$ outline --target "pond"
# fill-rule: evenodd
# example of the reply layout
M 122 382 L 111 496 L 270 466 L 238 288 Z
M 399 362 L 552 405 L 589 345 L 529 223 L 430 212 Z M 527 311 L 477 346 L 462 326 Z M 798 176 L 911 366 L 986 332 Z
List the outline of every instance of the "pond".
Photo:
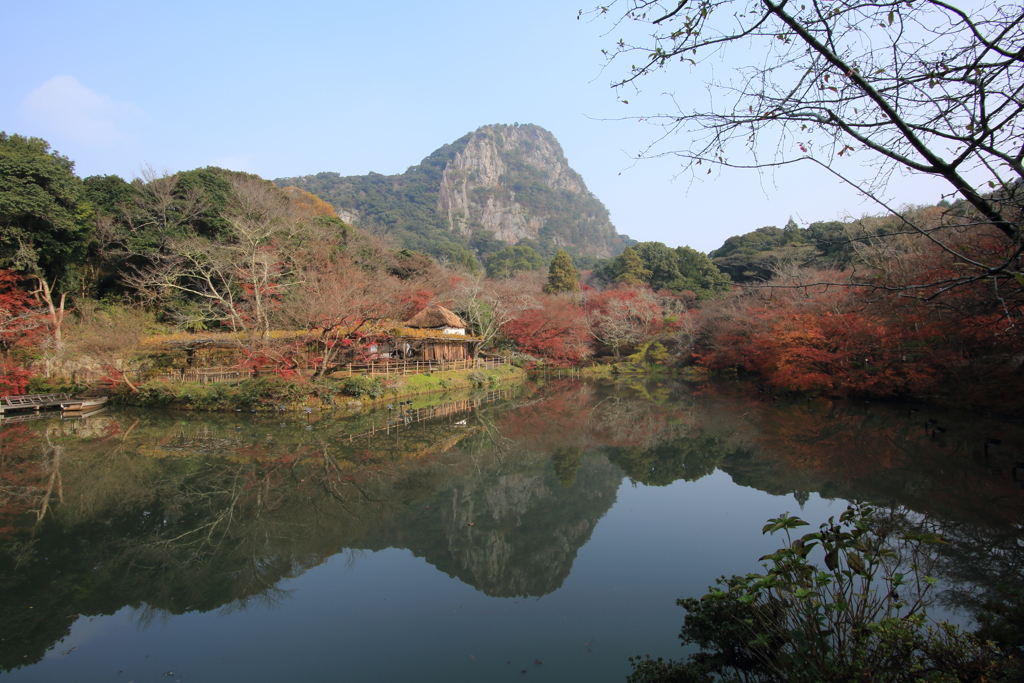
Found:
M 0 666 L 11 681 L 361 681 L 624 680 L 630 655 L 679 656 L 680 597 L 702 595 L 719 575 L 756 571 L 758 557 L 779 547 L 780 539 L 760 534 L 764 520 L 788 511 L 816 525 L 861 498 L 926 521 L 949 540 L 935 558 L 941 613 L 966 624 L 979 604 L 1022 578 L 1024 492 L 1015 480 L 1024 438 L 1018 425 L 915 406 L 764 395 L 754 385 L 562 380 L 464 396 L 424 399 L 354 416 L 282 413 L 209 415 L 109 409 L 84 419 L 0 422 Z

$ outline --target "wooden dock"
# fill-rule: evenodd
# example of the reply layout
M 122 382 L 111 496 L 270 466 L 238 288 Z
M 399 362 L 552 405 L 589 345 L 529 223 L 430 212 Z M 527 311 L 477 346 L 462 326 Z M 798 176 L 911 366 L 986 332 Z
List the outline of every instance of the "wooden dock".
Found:
M 50 409 L 59 409 L 65 413 L 85 414 L 102 408 L 108 397 L 96 397 L 72 398 L 66 393 L 52 393 L 50 394 L 22 395 L 10 395 L 0 397 L 0 417 L 10 417 L 14 415 L 21 415 L 38 413 Z
M 8 414 L 13 412 L 36 411 L 60 407 L 71 400 L 67 393 L 52 393 L 50 394 L 22 395 L 10 395 L 0 397 L 0 415 Z

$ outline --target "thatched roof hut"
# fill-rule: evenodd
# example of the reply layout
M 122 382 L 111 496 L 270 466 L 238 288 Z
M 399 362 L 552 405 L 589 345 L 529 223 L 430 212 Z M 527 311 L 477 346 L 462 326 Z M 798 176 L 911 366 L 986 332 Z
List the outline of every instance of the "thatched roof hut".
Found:
M 405 323 L 405 327 L 424 329 L 436 329 L 446 334 L 465 334 L 467 325 L 460 317 L 445 307 L 438 305 L 430 305 Z

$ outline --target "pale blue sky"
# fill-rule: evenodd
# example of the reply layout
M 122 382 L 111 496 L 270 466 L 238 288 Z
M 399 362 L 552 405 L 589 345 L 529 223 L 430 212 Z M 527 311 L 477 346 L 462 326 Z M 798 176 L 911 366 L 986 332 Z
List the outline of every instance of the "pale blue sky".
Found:
M 524 0 L 510 4 L 460 0 L 431 4 L 419 2 L 196 2 L 156 3 L 101 0 L 93 3 L 40 0 L 8 4 L 4 11 L 5 39 L 0 71 L 0 130 L 45 138 L 57 150 L 73 159 L 80 176 L 114 173 L 131 179 L 144 164 L 166 172 L 216 165 L 273 178 L 329 171 L 350 174 L 401 172 L 437 148 L 486 123 L 534 123 L 551 131 L 560 140 L 568 160 L 609 209 L 617 229 L 639 240 L 654 240 L 711 251 L 728 237 L 768 225 L 782 226 L 792 214 L 801 224 L 876 211 L 831 179 L 807 167 L 773 179 L 742 171 L 725 171 L 694 186 L 672 178 L 679 168 L 670 160 L 632 162 L 630 158 L 657 134 L 649 125 L 616 117 L 654 113 L 662 89 L 671 89 L 678 99 L 701 96 L 701 85 L 680 71 L 628 105 L 618 103 L 608 84 L 616 72 L 602 72 L 601 47 L 610 47 L 618 33 L 602 36 L 611 24 L 577 20 L 577 11 L 591 7 L 587 0 Z M 899 203 L 937 202 L 943 187 L 920 179 L 905 179 L 891 189 Z

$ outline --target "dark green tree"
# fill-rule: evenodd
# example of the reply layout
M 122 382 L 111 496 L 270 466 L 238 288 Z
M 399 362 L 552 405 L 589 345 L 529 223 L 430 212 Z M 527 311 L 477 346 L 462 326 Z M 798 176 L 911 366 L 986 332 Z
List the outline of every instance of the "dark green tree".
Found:
M 693 291 L 700 300 L 707 300 L 730 290 L 733 284 L 729 275 L 720 271 L 708 256 L 689 247 L 684 246 L 676 249 L 680 279 L 679 289 L 674 291 Z
M 123 211 L 125 206 L 130 206 L 135 199 L 136 193 L 132 185 L 117 175 L 107 175 L 103 176 L 87 176 L 83 181 L 85 196 L 96 212 L 114 216 Z
M 643 262 L 635 250 L 631 247 L 627 247 L 620 256 L 612 262 L 611 267 L 614 282 L 637 286 L 649 283 L 652 272 L 645 268 Z
M 564 292 L 575 292 L 580 291 L 579 274 L 567 252 L 559 248 L 550 265 L 547 284 L 543 289 L 544 293 L 553 294 Z
M 806 242 L 803 235 L 804 231 L 800 229 L 796 222 L 790 217 L 783 229 L 784 235 L 784 244 L 802 244 Z
M 806 249 L 798 254 L 795 249 L 806 246 L 806 241 L 802 235 L 803 231 L 791 221 L 784 230 L 774 226 L 765 226 L 749 233 L 728 238 L 720 249 L 710 251 L 710 256 L 717 268 L 726 273 L 737 282 L 763 281 L 772 278 L 771 264 L 781 259 L 788 259 L 797 254 L 807 260 L 813 257 L 814 249 Z
M 731 278 L 724 273 L 704 254 L 689 247 L 680 247 L 673 249 L 659 242 L 644 242 L 628 248 L 618 257 L 601 268 L 598 274 L 605 282 L 622 282 L 628 284 L 646 284 L 656 291 L 666 290 L 672 292 L 692 291 L 700 300 L 707 300 L 731 289 Z
M 555 473 L 561 483 L 563 488 L 568 488 L 574 483 L 577 471 L 582 463 L 583 447 L 566 447 L 555 449 L 551 456 L 552 465 Z
M 643 242 L 632 247 L 642 262 L 645 269 L 651 272 L 647 282 L 653 290 L 658 291 L 662 290 L 679 291 L 687 288 L 682 286 L 678 256 L 673 249 L 660 242 Z
M 526 245 L 508 246 L 493 254 L 487 259 L 486 270 L 488 276 L 495 279 L 502 278 L 510 278 L 520 273 L 535 270 L 540 270 L 544 265 L 544 258 L 534 249 Z
M 50 282 L 69 277 L 84 257 L 92 232 L 92 218 L 90 208 L 84 201 L 84 183 L 74 174 L 74 162 L 52 150 L 45 140 L 0 132 L 0 266 L 24 271 Z

